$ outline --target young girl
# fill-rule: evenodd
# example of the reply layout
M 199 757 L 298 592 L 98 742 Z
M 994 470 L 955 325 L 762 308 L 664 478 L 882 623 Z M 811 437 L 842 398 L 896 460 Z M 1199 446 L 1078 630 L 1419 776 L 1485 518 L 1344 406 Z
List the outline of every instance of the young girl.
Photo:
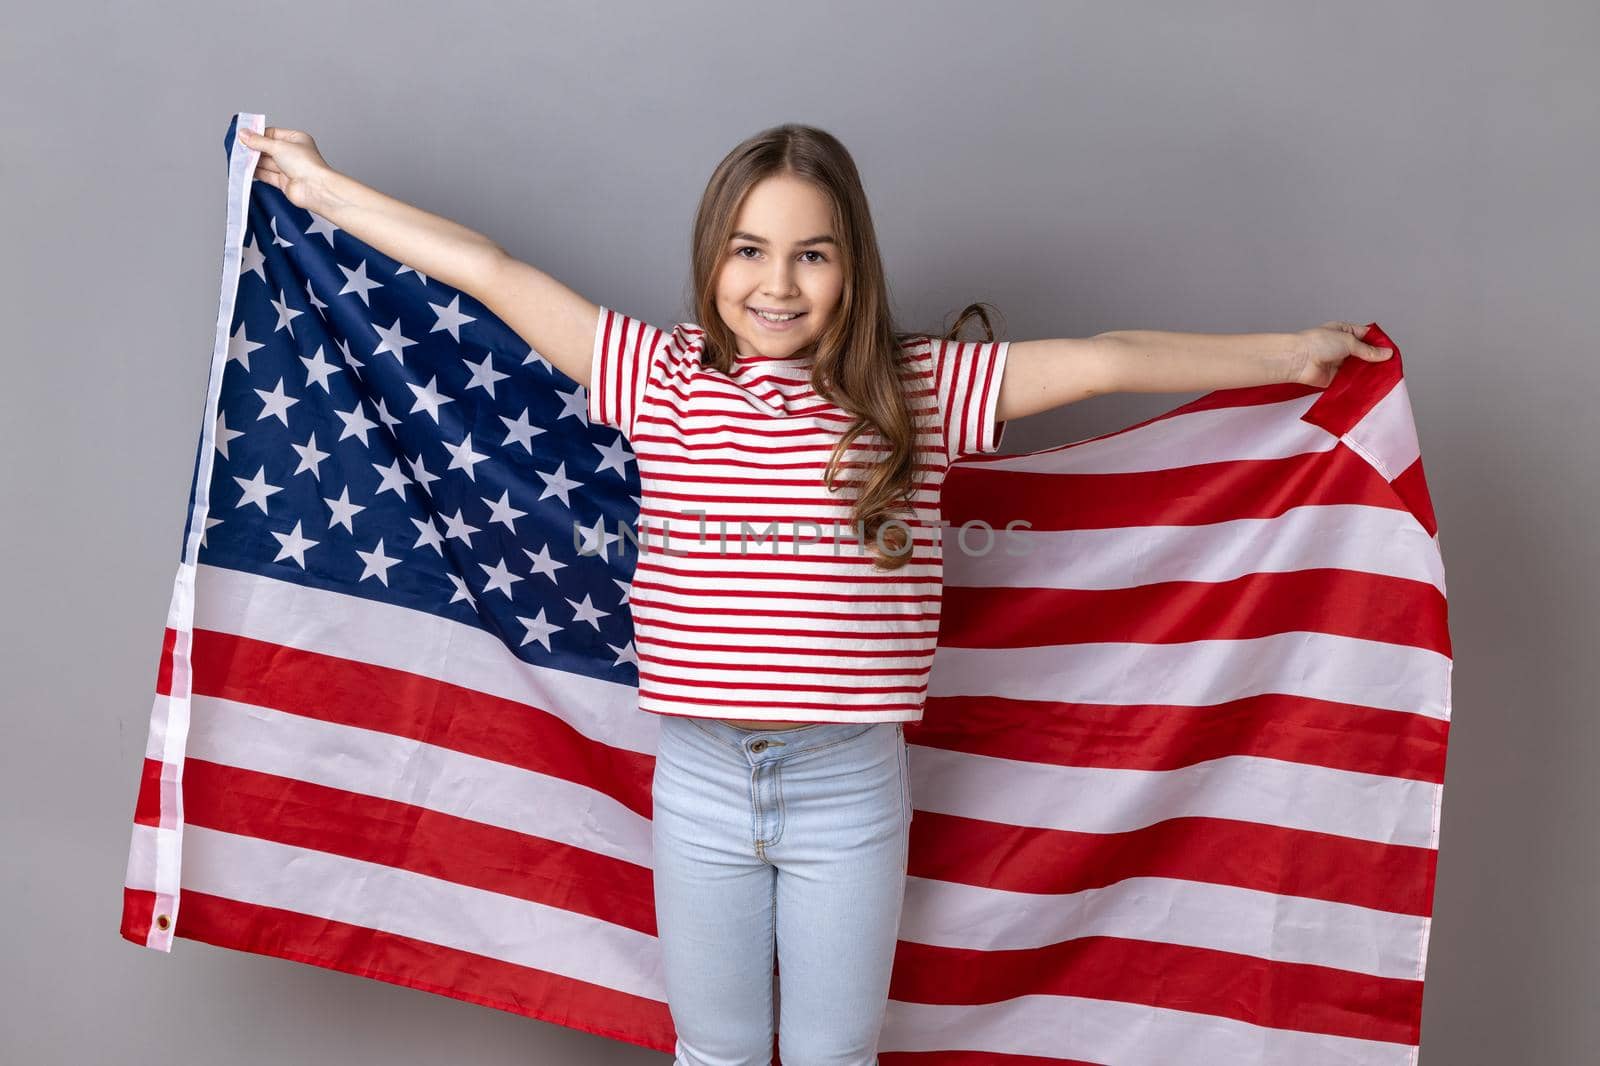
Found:
M 1109 391 L 1201 391 L 1285 381 L 1325 386 L 1348 354 L 1379 361 L 1392 353 L 1361 342 L 1356 324 L 1337 321 L 1297 333 L 1213 335 L 1139 330 L 1020 342 L 956 342 L 970 306 L 944 338 L 896 331 L 866 196 L 849 152 L 826 131 L 789 123 L 740 143 L 714 170 L 698 208 L 691 249 L 696 318 L 666 331 L 593 303 L 476 232 L 380 193 L 329 167 L 307 133 L 279 128 L 239 135 L 261 154 L 255 177 L 391 257 L 478 299 L 550 363 L 589 390 L 589 416 L 629 437 L 641 477 L 639 556 L 630 598 L 639 664 L 639 707 L 662 717 L 653 788 L 654 899 L 678 1064 L 701 1066 L 770 1063 L 775 1025 L 786 1066 L 875 1063 L 901 912 L 911 812 L 903 722 L 920 720 L 939 623 L 943 544 L 938 495 L 947 466 L 966 455 L 998 451 L 1005 422 Z M 774 1020 L 774 958 L 782 975 Z

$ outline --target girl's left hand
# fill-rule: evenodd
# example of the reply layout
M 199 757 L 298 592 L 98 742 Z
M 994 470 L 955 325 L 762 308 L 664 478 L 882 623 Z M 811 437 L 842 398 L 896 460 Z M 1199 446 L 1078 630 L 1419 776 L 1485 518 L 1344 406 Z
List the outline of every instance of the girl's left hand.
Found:
M 1393 355 L 1392 349 L 1382 348 L 1365 343 L 1359 339 L 1367 328 L 1351 322 L 1329 321 L 1318 327 L 1294 334 L 1300 343 L 1292 352 L 1288 381 L 1324 387 L 1330 383 L 1343 360 L 1351 355 L 1375 362 L 1384 361 Z

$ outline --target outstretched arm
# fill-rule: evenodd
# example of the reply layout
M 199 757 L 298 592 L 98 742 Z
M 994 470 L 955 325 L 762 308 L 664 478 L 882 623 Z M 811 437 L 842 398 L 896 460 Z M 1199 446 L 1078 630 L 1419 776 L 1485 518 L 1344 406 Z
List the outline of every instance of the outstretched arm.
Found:
M 599 307 L 545 272 L 515 258 L 486 235 L 388 195 L 328 166 L 308 132 L 269 126 L 262 135 L 242 128 L 238 134 L 246 146 L 261 153 L 254 178 L 281 190 L 296 206 L 315 212 L 382 253 L 480 301 L 537 352 L 568 377 L 581 384 L 590 384 Z
M 1393 352 L 1361 342 L 1365 327 L 1336 320 L 1302 332 L 1219 334 L 1143 330 L 1113 331 L 1082 339 L 1067 338 L 1012 342 L 997 402 L 997 420 L 1026 417 L 1092 396 L 1114 392 L 1186 392 L 1294 382 L 1326 387 L 1343 359 L 1353 354 L 1373 362 L 1388 358 Z

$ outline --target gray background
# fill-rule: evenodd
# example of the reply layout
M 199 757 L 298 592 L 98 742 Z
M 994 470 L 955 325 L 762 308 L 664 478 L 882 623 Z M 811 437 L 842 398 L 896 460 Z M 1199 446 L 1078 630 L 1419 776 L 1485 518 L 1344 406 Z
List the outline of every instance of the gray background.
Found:
M 400 13 L 398 4 L 50 4 L 14 14 L 0 47 L 6 355 L 3 366 L 5 625 L 5 936 L 0 1058 L 9 1063 L 661 1062 L 661 1054 L 457 1001 L 299 964 L 181 941 L 171 957 L 127 944 L 116 932 L 130 818 L 206 381 L 224 216 L 223 134 L 235 110 L 313 132 L 331 163 L 395 195 L 481 230 L 587 295 L 661 324 L 682 318 L 691 214 L 714 163 L 741 138 L 782 120 L 815 123 L 842 137 L 864 173 L 903 325 L 930 330 L 971 299 L 998 304 L 1007 337 L 1081 336 L 1112 329 L 1299 330 L 1333 318 L 1379 322 L 1402 349 L 1450 578 L 1455 707 L 1422 1044 L 1425 1064 L 1588 1063 L 1600 1038 L 1600 955 L 1596 932 L 1596 570 L 1596 222 L 1598 19 L 1591 4 L 1132 3 L 813 3 L 452 4 Z M 1012 425 L 1005 450 L 1029 451 L 1127 425 L 1189 398 L 1190 394 L 1105 396 Z

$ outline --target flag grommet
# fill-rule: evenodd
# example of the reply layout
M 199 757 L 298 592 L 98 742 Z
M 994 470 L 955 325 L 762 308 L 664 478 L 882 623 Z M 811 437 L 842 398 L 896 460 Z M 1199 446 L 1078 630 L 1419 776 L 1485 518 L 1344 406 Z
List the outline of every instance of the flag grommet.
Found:
M 158 928 L 163 931 L 167 930 L 170 925 L 170 920 L 169 916 L 163 914 L 156 917 L 156 924 Z

